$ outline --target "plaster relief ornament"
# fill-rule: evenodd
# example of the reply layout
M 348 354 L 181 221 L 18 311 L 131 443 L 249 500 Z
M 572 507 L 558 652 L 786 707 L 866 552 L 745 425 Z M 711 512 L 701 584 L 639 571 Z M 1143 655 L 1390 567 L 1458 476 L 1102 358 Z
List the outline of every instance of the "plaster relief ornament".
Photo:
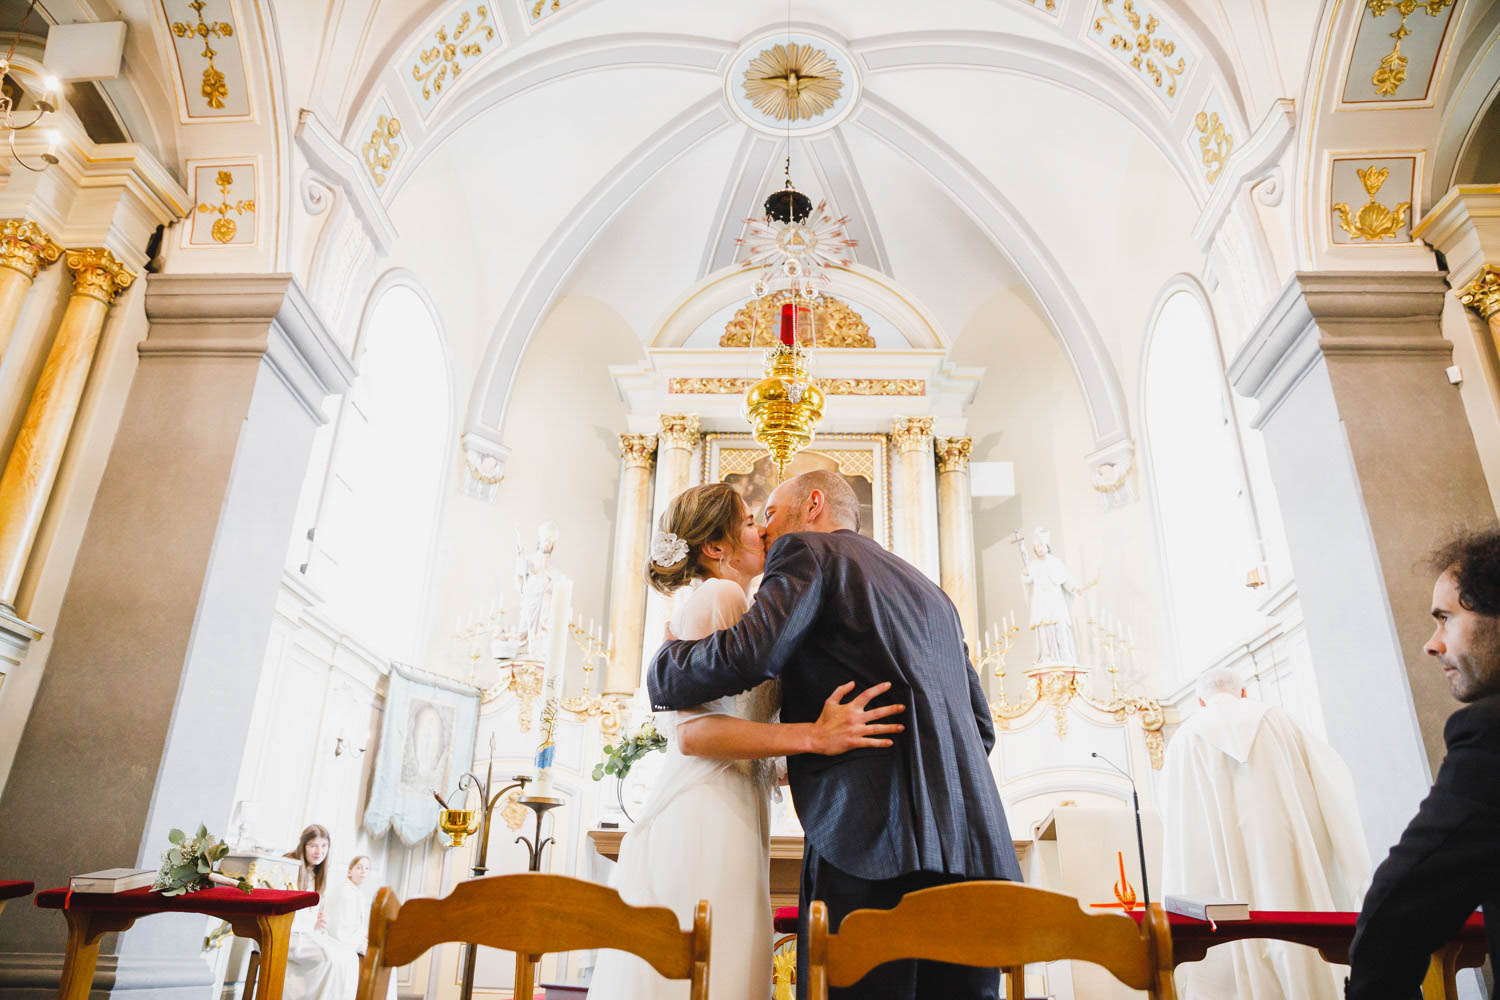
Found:
M 843 87 L 842 74 L 835 60 L 826 52 L 812 45 L 791 42 L 772 46 L 757 55 L 744 73 L 743 85 L 745 94 L 755 108 L 779 121 L 793 121 L 813 119 L 833 108 Z
M 1355 171 L 1370 200 L 1357 214 L 1351 217 L 1349 204 L 1341 202 L 1333 205 L 1332 209 L 1339 216 L 1338 224 L 1344 231 L 1357 240 L 1374 241 L 1397 238 L 1406 221 L 1411 205 L 1410 201 L 1399 203 L 1392 209 L 1378 202 L 1376 197 L 1390 173 L 1389 169 L 1372 165 Z

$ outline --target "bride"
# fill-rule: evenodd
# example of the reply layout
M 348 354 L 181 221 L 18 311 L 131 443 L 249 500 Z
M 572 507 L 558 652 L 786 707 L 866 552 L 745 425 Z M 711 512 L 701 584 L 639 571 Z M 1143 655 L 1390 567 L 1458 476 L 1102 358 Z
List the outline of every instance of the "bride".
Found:
M 774 721 L 779 709 L 779 685 L 773 680 L 744 693 L 676 713 L 666 762 L 642 814 L 623 840 L 613 883 L 627 903 L 672 908 L 682 926 L 691 926 L 698 899 L 708 899 L 712 908 L 710 1000 L 764 1000 L 770 990 L 772 959 L 769 890 L 769 797 L 777 782 L 776 758 L 799 753 L 839 754 L 856 748 L 891 746 L 884 734 L 901 732 L 902 725 L 877 721 L 904 709 L 899 704 L 866 712 L 866 702 L 890 688 L 884 682 L 843 703 L 853 681 L 832 691 L 817 722 L 785 725 Z M 765 554 L 761 533 L 737 492 L 725 483 L 690 487 L 671 502 L 653 539 L 648 573 L 652 587 L 667 596 L 692 585 L 695 589 L 677 608 L 672 629 L 680 639 L 697 639 L 735 624 L 748 609 L 750 584 L 762 571 Z M 603 951 L 594 970 L 589 1000 L 686 1000 L 689 983 L 662 979 L 642 960 L 623 952 Z

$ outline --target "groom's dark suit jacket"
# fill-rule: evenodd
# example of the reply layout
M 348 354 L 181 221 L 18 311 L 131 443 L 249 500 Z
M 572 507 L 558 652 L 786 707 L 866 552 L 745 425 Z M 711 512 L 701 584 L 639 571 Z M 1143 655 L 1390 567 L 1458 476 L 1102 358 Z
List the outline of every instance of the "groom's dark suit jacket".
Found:
M 848 680 L 856 682 L 855 692 L 888 680 L 893 687 L 870 705 L 902 703 L 908 710 L 892 720 L 906 725 L 891 748 L 857 750 L 839 756 L 801 755 L 788 758 L 789 783 L 809 848 L 840 870 L 873 881 L 922 870 L 980 879 L 1022 879 L 1011 836 L 987 759 L 995 738 L 989 708 L 967 654 L 956 609 L 943 591 L 912 565 L 851 530 L 828 533 L 799 532 L 782 536 L 771 546 L 755 602 L 737 625 L 698 641 L 670 641 L 657 653 L 647 677 L 651 700 L 659 711 L 684 708 L 748 689 L 770 678 L 782 678 L 782 722 L 815 722 L 829 693 Z

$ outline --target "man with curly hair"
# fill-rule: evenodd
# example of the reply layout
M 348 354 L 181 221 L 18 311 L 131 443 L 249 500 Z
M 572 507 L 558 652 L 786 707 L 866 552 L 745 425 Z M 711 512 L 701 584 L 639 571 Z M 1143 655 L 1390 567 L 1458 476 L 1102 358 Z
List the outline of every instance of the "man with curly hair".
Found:
M 1455 699 L 1466 704 L 1447 721 L 1444 734 L 1447 752 L 1430 794 L 1376 873 L 1364 901 L 1351 951 L 1351 972 L 1345 995 L 1352 1000 L 1415 997 L 1432 952 L 1453 938 L 1476 906 L 1484 908 L 1491 961 L 1500 956 L 1500 529 L 1461 536 L 1436 554 L 1431 565 L 1439 574 L 1434 587 L 1432 613 L 1437 625 L 1425 648 L 1443 671 Z

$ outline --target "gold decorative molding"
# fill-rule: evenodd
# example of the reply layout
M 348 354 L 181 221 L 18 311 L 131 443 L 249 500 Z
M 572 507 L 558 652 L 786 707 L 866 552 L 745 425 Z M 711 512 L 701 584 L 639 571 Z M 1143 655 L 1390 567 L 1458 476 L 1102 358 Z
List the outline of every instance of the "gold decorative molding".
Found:
M 1234 139 L 1225 126 L 1217 112 L 1200 111 L 1195 117 L 1194 127 L 1200 134 L 1198 142 L 1203 164 L 1206 168 L 1205 179 L 1211 185 L 1216 182 L 1233 149 Z
M 660 419 L 660 431 L 658 437 L 659 444 L 690 451 L 698 444 L 701 432 L 701 420 L 696 414 L 661 414 Z
M 443 88 L 450 78 L 456 81 L 466 66 L 483 55 L 484 45 L 494 39 L 495 31 L 489 20 L 488 6 L 480 4 L 472 11 L 463 11 L 451 30 L 445 25 L 439 25 L 433 36 L 434 45 L 419 51 L 418 60 L 411 68 L 412 79 L 421 84 L 421 92 L 424 99 L 430 101 L 442 93 Z
M 934 418 L 929 416 L 920 417 L 898 417 L 893 419 L 890 436 L 899 453 L 931 453 L 933 446 L 933 430 Z
M 1093 23 L 1093 32 L 1102 36 L 1107 25 L 1112 25 L 1118 30 L 1108 39 L 1109 48 L 1124 52 L 1134 52 L 1129 65 L 1150 77 L 1156 88 L 1165 90 L 1167 97 L 1175 97 L 1178 77 L 1186 71 L 1185 58 L 1178 56 L 1175 65 L 1170 60 L 1176 53 L 1176 43 L 1168 39 L 1156 36 L 1161 23 L 1154 14 L 1143 18 L 1135 7 L 1135 0 L 1123 0 L 1121 12 L 1125 19 L 1124 24 L 1115 16 L 1112 7 L 1116 0 L 1100 0 L 1102 13 Z
M 1076 668 L 1046 668 L 1028 671 L 1029 680 L 1027 692 L 1018 704 L 1008 704 L 1003 698 L 990 704 L 991 716 L 998 729 L 1009 731 L 1012 722 L 1028 713 L 1041 701 L 1053 709 L 1055 731 L 1059 739 L 1065 739 L 1068 731 L 1067 707 L 1075 699 L 1096 710 L 1113 716 L 1116 722 L 1124 724 L 1131 715 L 1139 716 L 1152 770 L 1159 770 L 1163 768 L 1165 741 L 1164 734 L 1165 712 L 1160 703 L 1153 699 L 1130 697 L 1116 697 L 1109 701 L 1100 701 L 1090 696 L 1080 678 L 1082 671 Z
M 626 468 L 641 468 L 650 469 L 653 463 L 657 445 L 656 434 L 620 434 L 619 438 L 622 460 Z
M 1031 6 L 1036 7 L 1039 1 L 1048 13 L 1055 13 L 1057 10 L 1056 0 L 1026 0 Z
M 1459 291 L 1459 300 L 1465 306 L 1473 310 L 1484 320 L 1493 321 L 1495 317 L 1500 316 L 1500 267 L 1488 264 L 1483 266 L 1479 274 Z
M 112 302 L 118 292 L 130 286 L 136 276 L 106 248 L 100 247 L 68 249 L 65 253 L 65 264 L 74 275 L 74 294 L 94 298 L 108 305 Z
M 940 472 L 949 472 L 956 471 L 967 472 L 970 462 L 970 454 L 973 441 L 972 437 L 952 437 L 950 438 L 940 438 L 935 441 L 937 453 L 938 468 Z
M 238 224 L 229 214 L 250 215 L 256 212 L 256 204 L 254 199 L 244 199 L 237 201 L 231 201 L 229 196 L 234 183 L 233 171 L 221 169 L 217 173 L 215 182 L 221 193 L 221 202 L 215 205 L 204 202 L 199 203 L 196 210 L 201 214 L 215 214 L 219 216 L 213 223 L 210 232 L 212 239 L 221 244 L 227 244 L 233 241 L 238 230 Z
M 36 277 L 39 267 L 55 262 L 61 257 L 62 249 L 36 222 L 22 218 L 0 219 L 0 265 L 17 271 L 32 279 Z
M 211 45 L 212 38 L 231 38 L 235 32 L 230 22 L 207 20 L 204 15 L 206 0 L 192 0 L 187 5 L 196 14 L 196 23 L 173 21 L 170 26 L 173 34 L 180 38 L 200 38 L 203 42 L 202 56 L 206 59 L 207 65 L 203 72 L 200 92 L 210 109 L 224 109 L 229 92 L 225 74 L 216 67 L 214 60 L 219 53 Z
M 825 395 L 860 396 L 920 397 L 925 395 L 925 381 L 920 379 L 823 378 L 813 380 Z M 667 391 L 671 394 L 694 395 L 716 395 L 743 394 L 758 380 L 746 378 L 718 377 L 681 377 L 669 379 Z
M 401 151 L 401 147 L 396 141 L 401 131 L 401 123 L 395 116 L 378 115 L 376 124 L 369 139 L 362 148 L 365 163 L 374 183 L 378 186 L 383 185 L 392 164 Z
M 1377 94 L 1386 97 L 1395 96 L 1400 87 L 1407 79 L 1406 69 L 1409 61 L 1400 49 L 1402 40 L 1413 33 L 1407 26 L 1407 19 L 1420 8 L 1432 17 L 1438 17 L 1455 0 L 1368 0 L 1366 5 L 1373 18 L 1378 19 L 1394 7 L 1400 14 L 1400 22 L 1396 30 L 1389 35 L 1395 40 L 1391 52 L 1383 57 L 1371 80 Z
M 803 331 L 799 330 L 799 346 L 831 348 L 875 348 L 876 344 L 864 319 L 845 302 L 832 296 L 822 295 L 813 304 L 813 332 L 811 337 L 802 336 Z M 720 347 L 745 347 L 768 348 L 779 342 L 779 319 L 782 305 L 793 301 L 792 292 L 787 288 L 775 294 L 751 300 L 739 309 L 727 325 L 719 343 Z M 806 297 L 798 296 L 797 303 L 807 303 Z
M 757 54 L 745 71 L 742 85 L 746 96 L 757 110 L 779 121 L 810 120 L 833 108 L 843 87 L 842 74 L 833 58 L 826 52 L 810 44 L 778 44 Z
M 1395 239 L 1404 225 L 1412 203 L 1408 201 L 1397 204 L 1393 211 L 1377 201 L 1376 196 L 1390 173 L 1389 168 L 1369 166 L 1355 171 L 1371 200 L 1352 218 L 1349 205 L 1343 202 L 1335 203 L 1331 208 L 1339 217 L 1339 226 L 1356 240 L 1369 241 Z

